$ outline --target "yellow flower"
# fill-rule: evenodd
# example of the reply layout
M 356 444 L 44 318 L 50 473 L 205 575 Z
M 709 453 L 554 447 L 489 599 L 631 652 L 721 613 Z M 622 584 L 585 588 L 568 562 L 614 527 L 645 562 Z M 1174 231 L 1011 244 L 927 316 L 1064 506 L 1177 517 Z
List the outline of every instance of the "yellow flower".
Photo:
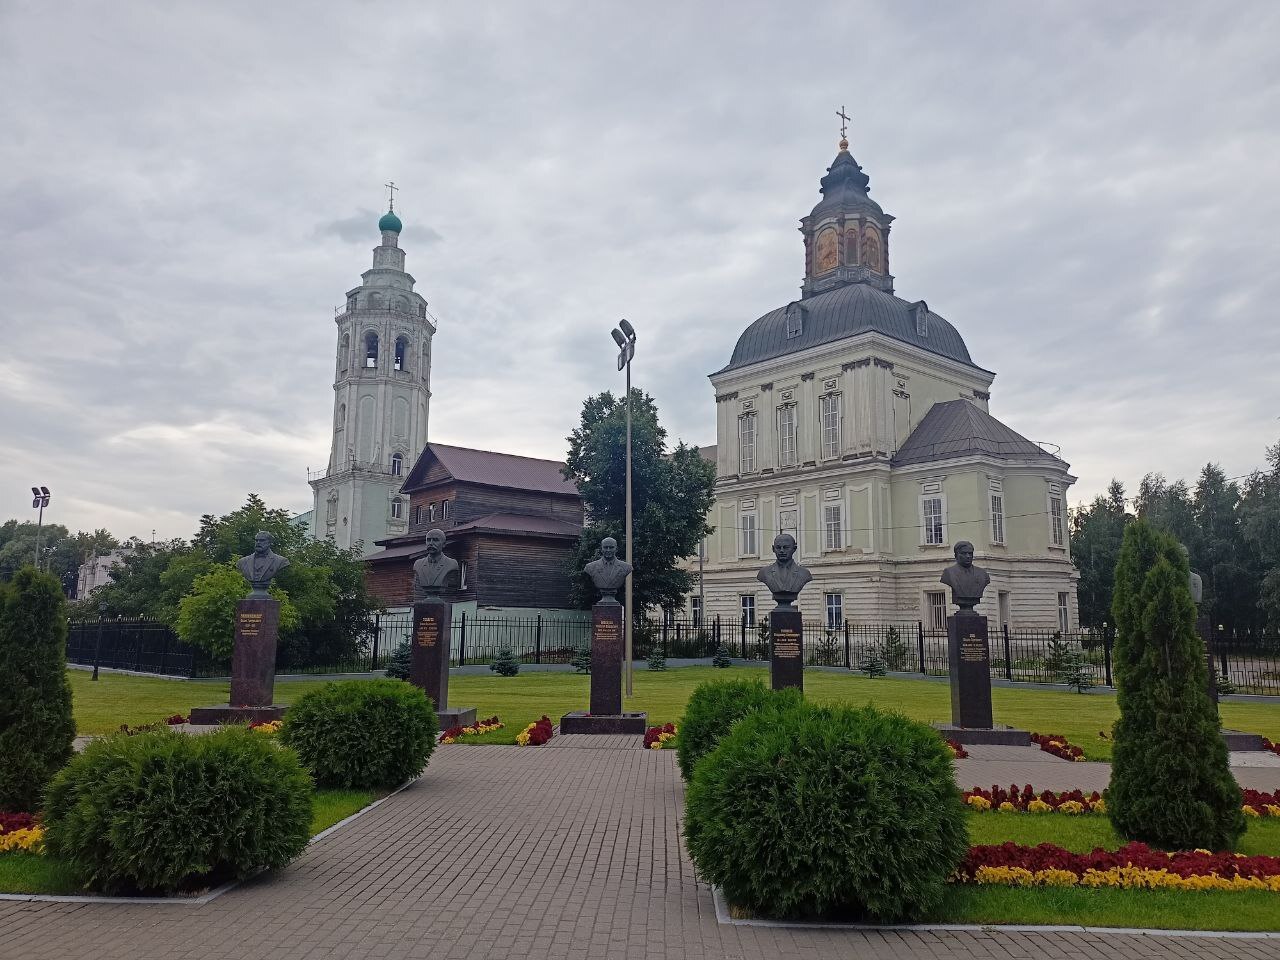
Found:
M 35 826 L 28 828 L 22 828 L 0 835 L 0 852 L 11 851 L 24 851 L 36 853 L 42 853 L 44 832 L 42 827 Z
M 1012 802 L 1006 800 L 1000 803 L 998 809 L 1001 812 L 1016 812 L 1017 809 Z
M 1267 815 L 1273 817 L 1280 817 L 1280 805 L 1272 804 L 1268 804 L 1264 806 L 1264 808 Z
M 1106 813 L 1106 806 L 1105 799 L 1101 798 L 1092 802 L 1090 808 L 1093 812 L 1100 813 Z
M 1027 804 L 1027 811 L 1034 813 L 1047 813 L 1052 811 L 1052 807 L 1045 802 L 1039 799 L 1034 799 Z
M 975 809 L 981 811 L 991 810 L 991 802 L 979 795 L 975 794 L 967 797 L 966 802 Z
M 1244 805 L 1242 808 L 1244 814 L 1249 817 L 1259 817 L 1260 813 L 1257 808 L 1251 805 Z
M 1077 815 L 1084 812 L 1084 807 L 1081 802 L 1073 800 L 1069 800 L 1061 803 L 1057 808 L 1057 811 L 1071 815 Z

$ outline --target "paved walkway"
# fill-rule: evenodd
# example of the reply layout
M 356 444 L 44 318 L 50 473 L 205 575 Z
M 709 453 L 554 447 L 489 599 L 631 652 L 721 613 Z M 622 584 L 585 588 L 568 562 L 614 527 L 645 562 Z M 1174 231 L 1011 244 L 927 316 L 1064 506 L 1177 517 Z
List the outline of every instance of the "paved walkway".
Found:
M 0 959 L 46 960 L 89 957 L 105 960 L 204 960 L 429 957 L 433 960 L 633 958 L 637 960 L 865 957 L 886 958 L 1029 958 L 1275 958 L 1280 952 L 1276 941 L 1142 937 L 1061 933 L 851 932 L 719 925 L 709 889 L 697 882 L 679 841 L 682 787 L 671 751 L 581 748 L 562 742 L 558 750 L 452 745 L 437 751 L 424 778 L 351 824 L 313 845 L 296 864 L 234 890 L 204 906 L 0 902 Z M 1045 763 L 1076 771 L 1085 764 Z

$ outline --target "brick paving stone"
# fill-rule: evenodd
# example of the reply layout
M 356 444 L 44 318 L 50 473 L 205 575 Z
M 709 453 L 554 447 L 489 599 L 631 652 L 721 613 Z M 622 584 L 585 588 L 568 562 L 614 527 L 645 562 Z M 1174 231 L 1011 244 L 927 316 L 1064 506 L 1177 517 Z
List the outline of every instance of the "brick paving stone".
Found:
M 0 902 L 0 960 L 60 960 L 83 957 L 137 960 L 307 960 L 336 957 L 451 960 L 597 960 L 614 957 L 635 960 L 866 956 L 915 960 L 1185 957 L 1240 960 L 1280 956 L 1276 941 L 1047 933 L 815 930 L 719 925 L 710 891 L 697 881 L 679 838 L 683 788 L 671 752 L 564 745 L 557 749 L 454 745 L 437 751 L 423 779 L 314 845 L 291 867 L 257 878 L 204 906 Z M 1003 762 L 972 760 L 974 770 L 992 770 Z M 1026 763 L 1021 771 L 988 782 L 1026 780 Z M 1044 764 L 1045 769 L 1075 769 L 1091 764 Z

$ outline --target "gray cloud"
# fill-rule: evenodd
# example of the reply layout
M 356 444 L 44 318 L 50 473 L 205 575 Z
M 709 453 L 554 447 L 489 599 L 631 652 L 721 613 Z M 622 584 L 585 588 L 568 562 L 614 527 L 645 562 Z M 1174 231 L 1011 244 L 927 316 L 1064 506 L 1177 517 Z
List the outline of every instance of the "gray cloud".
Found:
M 1265 1 L 1215 9 L 1196 3 L 901 4 L 828 3 L 795 9 L 763 3 L 619 9 L 584 3 L 450 7 L 373 4 L 249 5 L 118 6 L 9 4 L 0 11 L 0 184 L 0 410 L 0 515 L 27 516 L 31 482 L 54 488 L 53 520 L 138 534 L 190 535 L 201 512 L 231 510 L 249 490 L 297 510 L 310 506 L 304 471 L 328 459 L 335 307 L 369 264 L 386 179 L 396 180 L 409 267 L 439 320 L 430 434 L 438 440 L 559 457 L 586 394 L 620 387 L 608 328 L 624 315 L 641 331 L 635 378 L 657 398 L 672 436 L 714 442 L 714 407 L 705 374 L 723 365 L 746 324 L 796 295 L 803 270 L 797 220 L 817 201 L 817 181 L 835 154 L 835 106 L 849 106 L 853 152 L 872 178 L 872 194 L 896 217 L 890 253 L 900 295 L 924 299 L 962 331 L 977 362 L 997 372 L 991 410 L 1025 435 L 1059 444 L 1080 479 L 1073 501 L 1152 469 L 1189 478 L 1211 457 L 1235 475 L 1255 466 L 1280 427 L 1274 372 L 1280 329 L 1268 321 L 1280 294 L 1279 185 L 1280 76 L 1271 47 L 1280 11 Z

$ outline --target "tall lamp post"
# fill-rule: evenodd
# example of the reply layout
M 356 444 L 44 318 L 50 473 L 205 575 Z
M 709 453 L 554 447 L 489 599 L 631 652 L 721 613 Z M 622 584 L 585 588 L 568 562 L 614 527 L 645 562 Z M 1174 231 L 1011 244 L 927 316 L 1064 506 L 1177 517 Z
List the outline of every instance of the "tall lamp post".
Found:
M 617 364 L 619 372 L 625 370 L 626 451 L 625 482 L 625 562 L 633 564 L 632 494 L 632 429 L 631 406 L 631 361 L 635 354 L 636 333 L 633 327 L 625 318 L 610 333 L 620 349 Z M 624 632 L 625 692 L 628 697 L 634 694 L 633 679 L 633 573 L 629 573 L 625 582 L 625 617 Z
M 31 487 L 33 498 L 33 508 L 39 509 L 37 532 L 35 547 L 35 565 L 38 571 L 40 565 L 40 541 L 42 526 L 43 509 L 49 505 L 51 497 L 49 489 L 45 486 Z

